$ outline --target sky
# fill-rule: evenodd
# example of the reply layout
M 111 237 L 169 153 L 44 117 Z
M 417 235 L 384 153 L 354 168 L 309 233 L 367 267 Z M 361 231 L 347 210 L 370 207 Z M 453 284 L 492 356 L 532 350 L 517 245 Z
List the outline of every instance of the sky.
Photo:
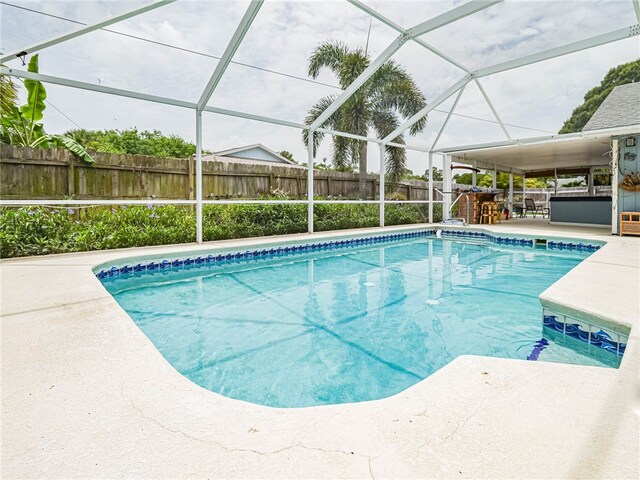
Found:
M 201 1 L 181 0 L 107 28 L 182 49 L 171 48 L 104 31 L 94 32 L 40 51 L 40 73 L 190 101 L 197 101 L 216 65 L 230 38 L 250 2 L 246 1 Z M 321 41 L 340 40 L 355 48 L 368 46 L 368 53 L 375 59 L 399 34 L 345 1 L 265 1 L 212 98 L 209 105 L 303 123 L 307 110 L 322 96 L 339 93 L 335 77 L 324 71 L 314 84 L 307 75 L 307 59 Z M 473 70 L 628 26 L 637 23 L 632 0 L 507 1 L 422 36 L 421 39 Z M 610 68 L 640 57 L 640 41 L 635 37 L 487 77 L 480 80 L 514 139 L 556 133 L 589 89 L 598 84 Z M 43 123 L 48 132 L 59 133 L 75 128 L 157 130 L 195 141 L 194 111 L 53 85 L 46 85 L 49 103 Z M 78 22 L 93 23 L 144 5 L 136 1 L 78 0 L 74 1 L 2 0 L 0 7 L 0 47 L 4 54 L 80 28 Z M 307 161 L 300 130 L 205 112 L 203 123 L 203 147 L 213 152 L 260 142 L 275 151 L 289 150 L 298 161 Z M 437 144 L 441 147 L 502 140 L 506 139 L 475 84 L 468 85 L 456 109 L 457 114 L 478 117 L 479 121 L 454 114 Z M 392 57 L 411 74 L 429 102 L 464 76 L 464 72 L 415 43 L 409 41 Z M 406 29 L 464 3 L 460 1 L 364 1 L 367 5 Z M 406 139 L 407 144 L 430 148 L 453 102 L 453 96 L 430 114 L 425 131 Z M 407 151 L 408 167 L 421 174 L 428 168 L 426 153 Z M 331 137 L 325 137 L 316 159 L 331 158 Z M 370 144 L 368 171 L 378 171 L 378 149 Z M 23 68 L 19 59 L 8 62 L 9 67 Z M 438 155 L 434 164 L 442 166 Z

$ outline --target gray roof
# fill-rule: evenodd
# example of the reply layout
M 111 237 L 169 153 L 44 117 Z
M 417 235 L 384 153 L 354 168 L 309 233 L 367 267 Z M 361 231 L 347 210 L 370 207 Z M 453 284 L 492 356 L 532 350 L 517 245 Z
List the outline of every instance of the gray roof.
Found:
M 636 82 L 618 86 L 613 89 L 583 128 L 583 131 L 587 131 L 640 124 L 640 83 Z

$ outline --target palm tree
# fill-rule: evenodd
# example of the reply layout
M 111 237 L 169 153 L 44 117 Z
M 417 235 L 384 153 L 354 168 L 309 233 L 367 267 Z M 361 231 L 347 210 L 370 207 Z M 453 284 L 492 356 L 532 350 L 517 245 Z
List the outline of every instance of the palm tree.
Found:
M 374 130 L 378 138 L 383 138 L 400 125 L 401 119 L 408 118 L 426 105 L 425 98 L 407 71 L 394 61 L 387 61 L 332 115 L 320 127 L 366 136 L 370 128 Z M 366 52 L 359 48 L 351 50 L 345 43 L 334 41 L 327 41 L 320 44 L 310 56 L 308 70 L 309 76 L 316 79 L 324 68 L 329 69 L 337 78 L 342 89 L 346 88 L 369 66 L 370 58 Z M 334 136 L 333 141 L 332 162 L 335 169 L 340 170 L 358 164 L 359 176 L 359 195 L 361 199 L 366 198 L 367 142 Z M 399 181 L 406 166 L 406 155 L 404 149 L 386 146 L 386 173 L 391 183 Z M 330 95 L 319 100 L 309 111 L 305 121 L 307 125 L 311 125 L 338 95 Z M 426 116 L 410 126 L 409 133 L 414 136 L 426 127 Z M 313 141 L 314 154 L 324 136 L 322 132 L 314 132 Z M 404 144 L 403 134 L 392 140 L 396 143 Z M 303 132 L 303 141 L 307 144 L 308 130 Z

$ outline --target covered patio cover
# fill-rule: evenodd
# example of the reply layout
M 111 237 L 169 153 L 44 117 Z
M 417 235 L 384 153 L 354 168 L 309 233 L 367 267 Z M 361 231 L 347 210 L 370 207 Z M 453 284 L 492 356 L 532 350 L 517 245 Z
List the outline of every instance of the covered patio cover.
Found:
M 457 146 L 439 149 L 433 152 L 451 156 L 453 162 L 487 169 L 513 173 L 519 175 L 524 175 L 528 178 L 537 177 L 551 177 L 562 174 L 579 175 L 589 174 L 592 167 L 609 167 L 612 160 L 611 154 L 612 148 L 611 140 L 613 137 L 640 132 L 640 125 L 632 126 L 571 134 L 559 135 L 462 146 Z

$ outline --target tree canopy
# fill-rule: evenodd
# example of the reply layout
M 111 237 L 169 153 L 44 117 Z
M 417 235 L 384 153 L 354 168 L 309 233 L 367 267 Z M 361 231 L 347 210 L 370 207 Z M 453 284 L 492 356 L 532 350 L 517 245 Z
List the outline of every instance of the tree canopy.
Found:
M 490 173 L 478 173 L 476 177 L 478 187 L 492 187 L 493 173 Z M 498 172 L 496 182 L 496 188 L 498 189 L 505 190 L 509 188 L 509 174 L 504 172 Z M 530 178 L 526 180 L 526 188 L 546 188 L 547 184 L 546 180 L 542 178 Z M 452 176 L 454 181 L 459 184 L 468 185 L 472 185 L 472 173 L 465 173 Z M 522 189 L 522 176 L 514 175 L 514 189 Z
M 614 68 L 610 69 L 601 82 L 599 86 L 594 87 L 585 94 L 583 103 L 574 110 L 570 118 L 566 120 L 559 132 L 560 134 L 577 132 L 581 131 L 584 126 L 609 94 L 616 86 L 640 81 L 640 60 L 636 60 L 628 63 L 622 64 Z
M 72 130 L 66 133 L 87 149 L 101 152 L 112 153 L 146 155 L 160 157 L 187 158 L 196 153 L 196 146 L 176 135 L 163 135 L 159 130 L 147 131 L 138 131 L 136 127 L 123 130 L 88 130 L 82 129 Z

